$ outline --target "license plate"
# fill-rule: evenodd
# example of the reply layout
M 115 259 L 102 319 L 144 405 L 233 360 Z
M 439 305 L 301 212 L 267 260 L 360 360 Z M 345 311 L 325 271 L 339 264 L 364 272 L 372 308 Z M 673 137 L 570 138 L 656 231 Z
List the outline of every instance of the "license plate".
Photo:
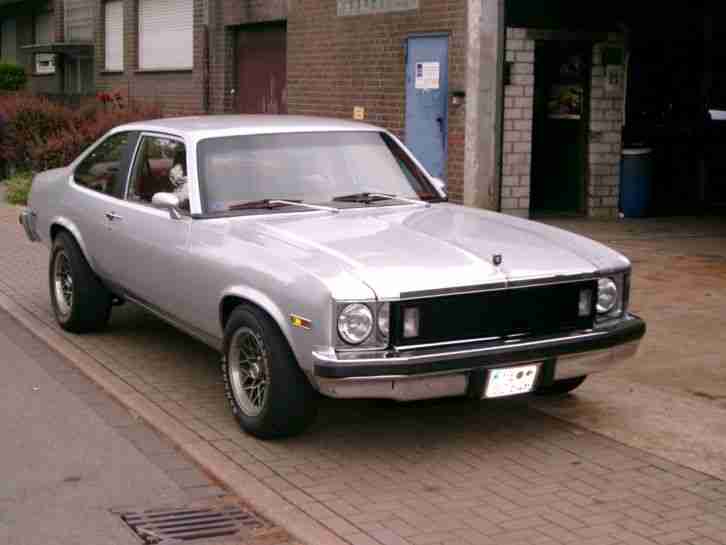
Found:
M 484 398 L 493 398 L 521 394 L 529 392 L 533 389 L 538 374 L 539 364 L 533 364 L 507 368 L 492 369 L 488 373 L 488 378 L 484 394 Z

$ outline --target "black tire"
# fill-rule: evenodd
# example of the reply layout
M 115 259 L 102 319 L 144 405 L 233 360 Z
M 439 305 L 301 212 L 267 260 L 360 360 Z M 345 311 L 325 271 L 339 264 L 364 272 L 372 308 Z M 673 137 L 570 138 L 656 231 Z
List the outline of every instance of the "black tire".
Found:
M 262 439 L 268 439 L 292 436 L 301 433 L 313 423 L 317 413 L 317 395 L 299 365 L 286 340 L 275 322 L 259 309 L 242 304 L 233 311 L 225 327 L 222 364 L 222 373 L 227 397 L 233 412 L 243 431 Z M 247 388 L 254 388 L 253 384 L 261 380 L 267 381 L 261 401 L 258 394 L 256 405 L 254 394 L 247 394 L 243 385 L 248 384 Z M 244 363 L 236 363 L 243 359 L 239 344 L 244 342 L 257 348 L 257 358 L 247 358 Z M 247 363 L 251 360 L 256 361 L 252 370 Z
M 108 323 L 111 314 L 112 304 L 112 296 L 89 266 L 83 254 L 73 236 L 66 232 L 61 232 L 55 238 L 51 252 L 49 268 L 49 286 L 51 302 L 57 321 L 62 328 L 73 333 L 84 333 L 102 330 Z M 67 271 L 66 278 L 70 277 L 70 298 L 59 300 L 59 295 L 56 288 L 56 272 L 62 261 Z
M 585 376 L 570 378 L 554 381 L 551 385 L 538 388 L 536 392 L 539 395 L 561 395 L 566 394 L 576 389 L 584 382 L 587 377 Z

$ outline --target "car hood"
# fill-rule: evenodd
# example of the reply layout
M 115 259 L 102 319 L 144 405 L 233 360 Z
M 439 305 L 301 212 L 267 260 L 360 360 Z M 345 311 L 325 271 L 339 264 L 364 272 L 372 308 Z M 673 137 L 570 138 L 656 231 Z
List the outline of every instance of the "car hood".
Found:
M 320 276 L 331 278 L 339 271 L 354 276 L 373 290 L 378 298 L 396 298 L 421 292 L 532 280 L 593 273 L 599 270 L 616 270 L 630 265 L 625 258 L 599 243 L 546 225 L 496 213 L 445 203 L 429 206 L 378 206 L 344 210 L 337 214 L 302 213 L 298 214 L 276 214 L 254 222 L 257 242 L 267 241 L 279 253 L 285 247 L 290 247 L 289 258 L 305 268 L 312 269 Z M 495 266 L 493 258 L 501 255 L 501 265 Z

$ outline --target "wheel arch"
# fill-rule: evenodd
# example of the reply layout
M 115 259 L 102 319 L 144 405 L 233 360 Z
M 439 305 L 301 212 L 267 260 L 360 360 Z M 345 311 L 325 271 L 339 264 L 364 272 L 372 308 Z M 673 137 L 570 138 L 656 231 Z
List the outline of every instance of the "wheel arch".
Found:
M 270 318 L 275 323 L 294 353 L 294 345 L 283 313 L 271 298 L 260 292 L 251 288 L 237 287 L 225 291 L 219 303 L 219 322 L 223 333 L 230 316 L 236 307 L 243 305 L 247 305 L 258 309 Z
M 87 250 L 87 248 L 83 238 L 78 228 L 70 221 L 64 218 L 56 218 L 51 221 L 49 230 L 50 244 L 52 246 L 56 238 L 60 232 L 64 231 L 70 234 L 74 238 L 87 262 L 93 271 L 96 272 L 95 263 Z

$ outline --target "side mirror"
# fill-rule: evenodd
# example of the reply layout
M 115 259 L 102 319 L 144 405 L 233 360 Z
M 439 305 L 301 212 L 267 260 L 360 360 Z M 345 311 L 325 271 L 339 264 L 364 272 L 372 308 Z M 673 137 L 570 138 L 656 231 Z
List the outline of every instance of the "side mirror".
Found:
M 432 178 L 431 180 L 435 188 L 443 199 L 448 199 L 447 186 L 445 182 L 439 178 Z
M 169 210 L 170 216 L 174 219 L 181 219 L 181 215 L 178 210 L 180 203 L 178 196 L 172 193 L 160 192 L 153 194 L 151 202 L 153 206 L 160 208 Z

